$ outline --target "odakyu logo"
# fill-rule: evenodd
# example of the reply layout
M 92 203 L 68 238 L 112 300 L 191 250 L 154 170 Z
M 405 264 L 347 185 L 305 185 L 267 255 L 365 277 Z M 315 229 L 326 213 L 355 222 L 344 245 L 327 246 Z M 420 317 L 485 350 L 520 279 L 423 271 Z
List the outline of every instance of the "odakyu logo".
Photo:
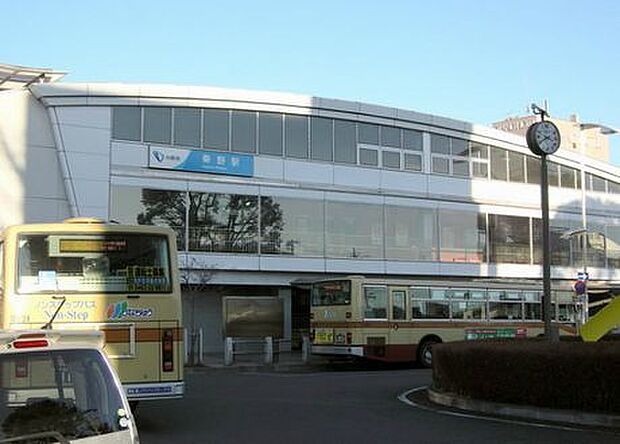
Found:
M 153 150 L 152 153 L 156 160 L 161 163 L 165 158 L 165 154 L 162 152 L 158 150 Z
M 122 301 L 117 303 L 108 305 L 106 312 L 107 318 L 110 320 L 119 320 L 129 318 L 147 318 L 153 315 L 153 308 L 141 308 L 129 307 L 127 301 Z

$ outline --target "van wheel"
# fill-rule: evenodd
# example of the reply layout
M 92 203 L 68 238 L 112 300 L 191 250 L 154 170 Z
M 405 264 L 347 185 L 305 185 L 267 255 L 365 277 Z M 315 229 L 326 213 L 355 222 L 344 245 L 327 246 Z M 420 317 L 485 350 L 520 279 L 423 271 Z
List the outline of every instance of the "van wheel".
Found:
M 432 349 L 434 345 L 439 343 L 440 341 L 432 338 L 428 338 L 423 341 L 418 347 L 417 360 L 423 368 L 432 368 Z

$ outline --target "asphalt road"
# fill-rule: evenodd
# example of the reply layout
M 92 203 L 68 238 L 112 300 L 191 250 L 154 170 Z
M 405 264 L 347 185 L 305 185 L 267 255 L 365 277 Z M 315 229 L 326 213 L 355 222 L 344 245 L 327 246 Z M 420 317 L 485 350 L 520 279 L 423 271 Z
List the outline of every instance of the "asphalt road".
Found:
M 420 369 L 384 370 L 377 371 L 333 371 L 297 374 L 285 373 L 247 373 L 203 370 L 187 372 L 187 393 L 184 400 L 140 404 L 137 417 L 141 442 L 146 444 L 167 443 L 431 443 L 613 443 L 620 443 L 620 435 L 594 431 L 570 430 L 452 416 L 413 407 L 398 400 L 398 395 L 411 388 L 430 384 L 430 371 Z

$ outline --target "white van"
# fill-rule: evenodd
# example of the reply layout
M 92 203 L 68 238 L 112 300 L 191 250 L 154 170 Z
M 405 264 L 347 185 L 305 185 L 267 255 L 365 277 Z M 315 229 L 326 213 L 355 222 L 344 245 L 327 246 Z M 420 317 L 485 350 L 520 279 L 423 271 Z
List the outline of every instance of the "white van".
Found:
M 104 340 L 103 333 L 96 331 L 79 331 L 38 330 L 34 331 L 0 331 L 0 443 L 126 443 L 134 444 L 139 442 L 136 426 L 125 395 L 119 380 L 102 351 Z

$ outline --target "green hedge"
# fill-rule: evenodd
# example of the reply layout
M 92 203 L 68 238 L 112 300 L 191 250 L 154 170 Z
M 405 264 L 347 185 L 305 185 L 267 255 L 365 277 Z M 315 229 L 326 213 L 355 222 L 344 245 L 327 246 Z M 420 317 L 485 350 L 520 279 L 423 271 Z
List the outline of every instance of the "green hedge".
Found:
M 550 342 L 539 340 L 485 340 L 478 341 L 455 342 L 436 345 L 433 349 L 433 388 L 440 392 L 453 393 L 465 397 L 504 403 L 521 404 L 545 407 L 620 414 L 620 341 L 586 343 L 574 341 Z

